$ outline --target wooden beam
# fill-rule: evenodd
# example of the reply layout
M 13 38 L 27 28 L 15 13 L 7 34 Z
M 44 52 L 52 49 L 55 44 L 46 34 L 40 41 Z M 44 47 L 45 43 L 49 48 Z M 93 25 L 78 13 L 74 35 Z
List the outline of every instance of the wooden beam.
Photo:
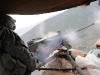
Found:
M 67 9 L 81 5 L 86 4 L 87 5 L 91 3 L 89 2 L 95 1 L 97 0 L 0 0 L 0 13 L 11 14 L 29 14 L 27 15 L 34 14 L 39 14 L 51 12 L 62 10 Z

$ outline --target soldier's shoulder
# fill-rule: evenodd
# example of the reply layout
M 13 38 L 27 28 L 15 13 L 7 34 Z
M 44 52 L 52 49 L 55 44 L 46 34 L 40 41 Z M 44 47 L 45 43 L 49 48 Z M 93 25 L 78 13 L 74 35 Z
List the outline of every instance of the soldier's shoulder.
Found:
M 0 30 L 3 32 L 13 32 L 11 30 L 6 27 L 0 26 Z
M 10 28 L 0 26 L 0 32 L 1 34 L 10 35 L 18 36 L 17 33 L 16 33 L 9 29 Z

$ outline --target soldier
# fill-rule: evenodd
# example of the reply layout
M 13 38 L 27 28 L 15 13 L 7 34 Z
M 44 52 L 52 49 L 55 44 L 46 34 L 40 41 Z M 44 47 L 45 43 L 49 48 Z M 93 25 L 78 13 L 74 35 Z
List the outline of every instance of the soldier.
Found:
M 0 17 L 0 75 L 30 75 L 32 71 L 34 71 L 36 68 L 38 64 L 38 59 L 30 52 L 28 48 L 24 43 L 22 39 L 14 32 L 12 31 L 15 30 L 16 27 L 15 24 L 16 21 L 11 17 L 9 15 L 1 14 Z

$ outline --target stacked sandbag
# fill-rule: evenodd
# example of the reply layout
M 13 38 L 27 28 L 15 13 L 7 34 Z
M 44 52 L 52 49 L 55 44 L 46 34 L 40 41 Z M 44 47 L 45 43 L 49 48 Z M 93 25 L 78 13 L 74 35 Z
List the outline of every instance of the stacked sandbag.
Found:
M 87 55 L 84 51 L 75 49 L 69 49 L 70 52 L 71 50 L 71 55 L 74 60 L 78 55 L 79 55 L 83 57 L 85 57 Z

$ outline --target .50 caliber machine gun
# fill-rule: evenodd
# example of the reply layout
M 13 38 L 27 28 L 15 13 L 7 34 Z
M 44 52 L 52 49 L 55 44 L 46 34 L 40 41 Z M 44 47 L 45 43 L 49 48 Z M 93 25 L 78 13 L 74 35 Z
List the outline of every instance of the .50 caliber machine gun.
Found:
M 70 47 L 72 46 L 68 44 L 68 38 L 63 36 L 67 34 L 63 34 L 59 31 L 58 30 L 58 34 L 54 36 L 44 39 L 40 38 L 36 38 L 31 40 L 27 42 L 27 44 L 31 52 L 36 52 L 37 49 L 41 48 L 40 45 L 46 46 L 47 47 L 52 48 L 51 51 L 54 50 L 59 49 L 61 46 L 61 44 L 65 44 L 63 45 L 68 49 L 72 48 Z M 87 28 L 91 26 L 95 25 L 95 22 L 89 25 L 87 25 L 78 29 L 74 30 L 74 32 L 78 32 L 85 29 L 86 28 Z M 73 33 L 73 32 L 72 31 L 72 33 Z
M 60 70 L 64 71 L 75 70 L 75 68 L 80 75 L 84 75 L 84 74 L 77 64 L 76 64 L 74 60 L 72 59 L 70 54 L 72 53 L 68 51 L 72 46 L 68 43 L 68 38 L 66 38 L 68 37 L 64 38 L 62 33 L 60 31 L 57 33 L 59 34 L 52 37 L 45 39 L 39 38 L 33 39 L 31 40 L 27 43 L 29 48 L 32 53 L 38 57 L 39 61 L 41 61 L 41 62 L 37 68 L 35 69 L 38 70 L 54 70 L 59 71 Z M 52 60 L 52 58 L 57 58 L 55 57 L 64 58 L 67 60 L 69 60 L 73 67 L 74 68 L 58 68 L 60 69 L 56 68 L 39 68 Z M 46 59 L 49 55 L 51 53 L 55 50 L 59 50 L 62 46 L 64 46 L 67 48 L 65 49 L 60 50 L 63 51 L 63 54 L 56 54 L 48 59 Z M 77 30 L 75 31 L 78 32 L 86 28 L 95 24 L 96 23 L 91 23 L 93 24 L 88 25 Z

